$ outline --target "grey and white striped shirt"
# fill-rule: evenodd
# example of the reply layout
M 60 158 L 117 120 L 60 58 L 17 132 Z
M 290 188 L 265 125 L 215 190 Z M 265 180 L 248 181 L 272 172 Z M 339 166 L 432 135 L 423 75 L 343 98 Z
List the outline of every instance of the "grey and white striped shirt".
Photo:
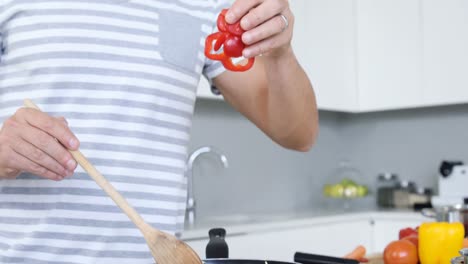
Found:
M 45 111 L 53 115 L 66 117 L 72 130 L 81 141 L 81 150 L 102 173 L 129 201 L 151 225 L 171 233 L 179 232 L 183 226 L 186 194 L 185 165 L 197 85 L 202 74 L 212 79 L 224 70 L 220 65 L 206 60 L 203 51 L 205 37 L 215 29 L 216 15 L 230 0 L 0 0 L 0 122 L 9 117 L 21 106 L 23 98 L 31 98 Z M 150 264 L 153 260 L 141 235 L 131 222 L 82 169 L 78 168 L 74 176 L 61 182 L 54 182 L 23 173 L 17 180 L 0 180 L 0 263 L 58 264 L 115 263 Z

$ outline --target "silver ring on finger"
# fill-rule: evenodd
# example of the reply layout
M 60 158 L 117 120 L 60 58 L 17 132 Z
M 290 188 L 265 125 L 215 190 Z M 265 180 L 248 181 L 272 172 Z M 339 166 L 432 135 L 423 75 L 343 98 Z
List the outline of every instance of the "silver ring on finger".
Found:
M 282 32 L 284 32 L 289 26 L 289 22 L 286 16 L 282 14 L 280 14 L 280 16 L 284 22 L 284 25 L 281 31 Z

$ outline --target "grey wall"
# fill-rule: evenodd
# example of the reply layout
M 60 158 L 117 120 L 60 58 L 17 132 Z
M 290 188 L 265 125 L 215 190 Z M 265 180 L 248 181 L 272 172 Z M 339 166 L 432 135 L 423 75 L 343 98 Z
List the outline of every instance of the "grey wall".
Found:
M 351 115 L 344 115 L 342 124 L 344 128 L 341 135 L 341 139 L 346 147 L 351 159 L 362 170 L 365 178 L 369 179 L 383 171 L 397 172 L 402 178 L 415 181 L 419 185 L 437 189 L 437 172 L 441 161 L 445 159 L 452 160 L 462 160 L 468 162 L 468 150 L 467 146 L 468 136 L 468 106 L 464 105 L 440 107 L 415 109 Z
M 303 210 L 318 210 L 324 206 L 330 205 L 329 201 L 322 199 L 321 187 L 331 179 L 331 175 L 340 160 L 349 159 L 362 173 L 361 182 L 369 184 L 375 182 L 375 175 L 384 170 L 399 173 L 402 178 L 413 180 L 422 186 L 435 187 L 437 167 L 442 159 L 460 159 L 468 161 L 468 149 L 465 144 L 468 127 L 468 106 L 458 106 L 418 109 L 362 114 L 345 114 L 320 111 L 320 132 L 318 140 L 312 151 L 308 153 L 301 153 L 282 149 L 266 137 L 253 125 L 224 102 L 202 99 L 197 102 L 192 133 L 191 150 L 204 145 L 212 145 L 223 151 L 229 159 L 230 167 L 225 170 L 215 156 L 209 154 L 200 157 L 194 167 L 194 180 L 198 211 L 200 218 L 216 215 L 237 214 L 258 214 L 282 212 L 297 212 Z
M 201 216 L 243 213 L 270 213 L 296 210 L 318 206 L 320 194 L 318 186 L 322 184 L 324 177 L 336 162 L 337 152 L 342 150 L 339 142 L 340 134 L 339 115 L 334 113 L 323 113 L 321 123 L 321 131 L 317 142 L 313 150 L 307 153 L 302 153 L 283 149 L 270 140 L 251 123 L 223 102 L 208 100 L 201 100 L 197 102 L 192 133 L 192 143 L 191 150 L 204 145 L 213 145 L 225 153 L 231 166 L 225 170 L 215 155 L 200 156 L 194 166 L 194 187 L 198 205 L 198 211 Z

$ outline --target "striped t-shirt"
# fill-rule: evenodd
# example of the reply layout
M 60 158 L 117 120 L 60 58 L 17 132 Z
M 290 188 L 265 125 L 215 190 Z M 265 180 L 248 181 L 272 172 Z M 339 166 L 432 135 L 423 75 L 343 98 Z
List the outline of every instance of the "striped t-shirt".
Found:
M 228 0 L 0 0 L 0 123 L 12 115 L 23 103 L 23 99 L 30 98 L 45 111 L 55 116 L 64 116 L 81 143 L 80 149 L 106 178 L 121 192 L 150 225 L 170 233 L 180 232 L 183 227 L 186 196 L 186 182 L 184 175 L 197 84 L 202 74 L 211 79 L 224 71 L 220 65 L 206 60 L 203 53 L 205 37 L 215 29 L 217 13 L 228 4 Z M 57 183 L 24 173 L 14 180 L 0 180 L 0 263 L 57 264 L 109 263 L 149 264 L 154 262 L 141 233 L 128 218 L 79 166 L 73 176 Z

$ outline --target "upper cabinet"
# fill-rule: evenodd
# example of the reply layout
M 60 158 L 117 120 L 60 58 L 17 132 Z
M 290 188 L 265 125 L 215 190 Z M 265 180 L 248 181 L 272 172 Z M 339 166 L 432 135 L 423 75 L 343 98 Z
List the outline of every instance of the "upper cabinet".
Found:
M 468 1 L 461 0 L 295 0 L 289 1 L 296 16 L 295 36 L 293 43 L 297 56 L 313 83 L 317 96 L 318 105 L 320 109 L 350 112 L 363 112 L 468 102 L 468 48 Z
M 423 47 L 424 57 L 423 77 L 424 95 L 425 102 L 429 104 L 440 104 L 463 103 L 468 102 L 468 1 L 464 0 L 423 0 L 422 3 L 422 14 L 424 43 Z
M 357 71 L 359 102 L 358 111 L 369 111 L 411 107 L 417 105 L 421 99 L 422 91 L 421 81 L 422 41 L 419 12 L 419 0 L 358 0 L 356 8 L 356 17 L 357 39 L 356 43 L 357 61 Z
M 348 112 L 365 112 L 459 103 L 468 103 L 468 1 L 463 0 L 292 0 L 289 2 L 296 18 L 293 45 L 297 58 L 309 76 L 315 89 L 319 109 Z M 199 96 L 205 98 L 223 98 L 211 94 L 209 86 L 205 80 L 199 87 Z
M 309 76 L 315 89 L 319 109 L 345 111 L 354 111 L 358 103 L 358 95 L 356 91 L 357 80 L 356 69 L 355 37 L 356 33 L 354 14 L 354 1 L 346 0 L 294 0 L 289 2 L 295 15 L 293 45 L 297 58 Z

